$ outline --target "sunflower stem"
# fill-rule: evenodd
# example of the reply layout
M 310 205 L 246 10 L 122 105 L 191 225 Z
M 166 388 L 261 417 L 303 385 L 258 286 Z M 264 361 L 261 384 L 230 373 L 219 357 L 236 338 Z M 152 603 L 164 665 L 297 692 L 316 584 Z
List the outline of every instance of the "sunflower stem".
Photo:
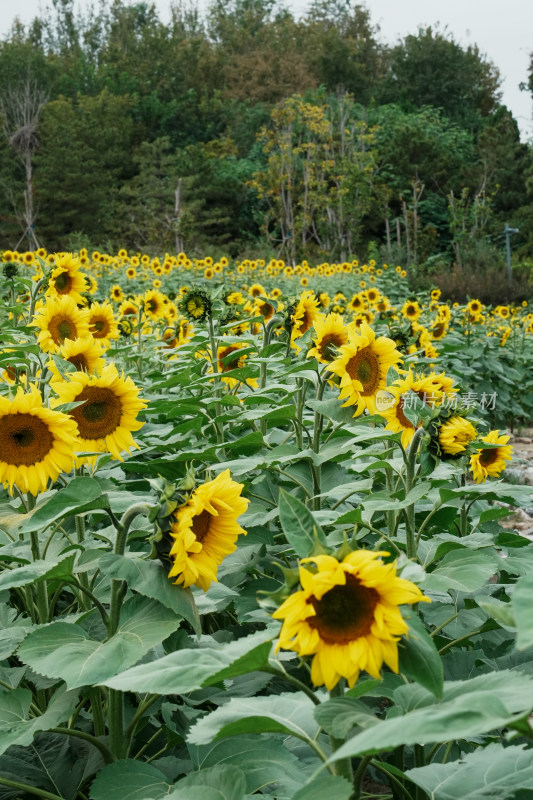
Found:
M 418 428 L 414 434 L 407 454 L 406 465 L 405 492 L 406 490 L 406 497 L 416 483 L 416 459 L 419 446 L 421 439 L 424 434 L 424 428 Z M 408 558 L 413 559 L 417 557 L 417 546 L 415 526 L 415 506 L 414 503 L 405 508 L 406 526 L 406 536 L 407 554 Z
M 218 444 L 224 444 L 224 433 L 223 426 L 221 422 L 222 408 L 220 400 L 221 396 L 222 382 L 218 372 L 218 344 L 215 337 L 213 317 L 211 313 L 208 316 L 208 328 L 211 356 L 211 364 L 214 375 L 215 389 L 215 427 Z
M 264 350 L 269 346 L 271 338 L 272 331 L 274 327 L 274 320 L 271 320 L 268 324 L 264 326 L 264 334 L 262 352 L 263 359 L 260 365 L 260 375 L 259 382 L 260 390 L 264 390 L 266 386 L 267 372 L 267 363 L 264 354 Z M 263 417 L 260 421 L 260 430 L 263 437 L 267 434 L 267 419 Z
M 354 786 L 354 776 L 351 758 L 344 758 L 335 762 L 335 770 L 336 774 L 346 779 L 350 785 Z M 344 679 L 341 678 L 338 682 L 329 692 L 330 698 L 339 697 L 344 697 Z M 330 740 L 333 753 L 345 743 L 345 739 L 339 739 L 330 735 Z M 358 800 L 358 796 L 354 793 L 349 800 Z
M 18 781 L 14 781 L 0 775 L 0 784 L 9 787 L 25 794 L 31 794 L 44 799 L 45 800 L 65 800 L 61 796 Z
M 468 531 L 468 511 L 467 507 L 466 500 L 464 500 L 461 508 L 460 517 L 460 525 L 461 537 L 467 536 Z M 466 475 L 464 472 L 461 476 L 461 487 L 466 487 Z
M 41 624 L 45 624 L 48 622 L 49 610 L 47 584 L 46 581 L 37 581 L 34 587 L 39 620 Z M 32 556 L 35 562 L 41 559 L 39 543 L 38 533 L 34 531 L 30 533 L 31 547 Z

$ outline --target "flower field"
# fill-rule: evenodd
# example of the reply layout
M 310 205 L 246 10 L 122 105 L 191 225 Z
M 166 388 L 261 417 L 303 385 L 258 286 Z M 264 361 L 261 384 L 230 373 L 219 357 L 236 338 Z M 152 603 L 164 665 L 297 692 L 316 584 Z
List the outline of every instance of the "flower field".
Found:
M 531 487 L 511 482 L 506 471 L 514 458 L 511 433 L 533 424 L 533 305 L 448 304 L 438 290 L 414 295 L 402 266 L 354 262 L 288 265 L 279 260 L 190 259 L 183 253 L 156 258 L 138 253 L 53 253 L 0 251 L 0 800 L 198 800 L 324 800 L 524 799 L 533 793 L 533 543 L 503 523 L 516 509 L 533 507 Z

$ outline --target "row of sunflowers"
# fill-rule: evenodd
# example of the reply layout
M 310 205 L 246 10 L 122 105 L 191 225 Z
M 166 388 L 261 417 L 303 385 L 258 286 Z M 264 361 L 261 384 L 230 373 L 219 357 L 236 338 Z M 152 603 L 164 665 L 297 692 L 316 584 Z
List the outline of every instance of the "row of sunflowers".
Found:
M 530 305 L 486 307 L 476 298 L 448 305 L 438 292 L 411 293 L 406 269 L 372 261 L 289 265 L 279 260 L 189 259 L 186 254 L 50 253 L 1 251 L 0 454 L 0 583 L 5 609 L 0 645 L 0 706 L 5 718 L 0 755 L 0 794 L 81 800 L 187 800 L 201 791 L 208 800 L 240 800 L 265 794 L 283 800 L 379 797 L 446 800 L 476 786 L 488 769 L 517 776 L 502 782 L 502 798 L 532 787 L 527 772 L 516 767 L 530 756 L 531 673 L 533 544 L 499 522 L 531 502 L 529 488 L 504 480 L 513 455 L 508 428 L 530 423 L 533 310 Z

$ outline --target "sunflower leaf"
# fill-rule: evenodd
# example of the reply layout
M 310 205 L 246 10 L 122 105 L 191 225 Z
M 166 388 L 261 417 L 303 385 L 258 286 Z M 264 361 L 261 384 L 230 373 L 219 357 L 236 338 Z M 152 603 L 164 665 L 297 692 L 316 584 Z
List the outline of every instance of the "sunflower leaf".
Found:
M 318 542 L 324 549 L 327 547 L 324 533 L 321 527 L 315 519 L 311 511 L 299 500 L 284 490 L 280 488 L 279 495 L 279 513 L 282 528 L 289 543 L 299 557 L 306 557 L 310 555 Z
M 321 775 L 306 784 L 293 795 L 289 800 L 323 800 L 327 797 L 330 800 L 349 800 L 353 795 L 353 786 L 344 778 L 339 776 L 325 775 Z
M 46 502 L 37 508 L 21 529 L 21 533 L 26 533 L 44 529 L 55 521 L 88 511 L 98 509 L 109 509 L 108 499 L 97 480 L 91 477 L 81 476 L 75 478 L 63 489 L 57 492 Z
M 40 731 L 45 731 L 55 727 L 69 718 L 78 703 L 78 692 L 66 691 L 63 686 L 54 694 L 45 712 L 41 715 L 30 717 L 31 692 L 26 689 L 17 689 L 0 692 L 0 755 L 13 745 L 28 746 L 32 741 L 35 734 Z
M 433 639 L 428 633 L 420 618 L 410 609 L 403 609 L 403 616 L 409 627 L 409 632 L 407 636 L 403 637 L 398 647 L 399 653 L 399 671 L 433 693 L 438 699 L 442 699 L 443 685 L 443 665 Z
M 145 800 L 149 798 L 156 800 L 167 796 L 171 787 L 165 775 L 153 766 L 133 759 L 128 759 L 114 762 L 104 767 L 99 773 L 92 785 L 90 794 L 91 800 Z
M 517 631 L 517 638 L 516 647 L 520 650 L 524 650 L 533 645 L 533 621 L 531 612 L 531 608 L 533 595 L 533 575 L 529 575 L 521 578 L 517 583 L 512 594 L 511 605 L 516 623 Z

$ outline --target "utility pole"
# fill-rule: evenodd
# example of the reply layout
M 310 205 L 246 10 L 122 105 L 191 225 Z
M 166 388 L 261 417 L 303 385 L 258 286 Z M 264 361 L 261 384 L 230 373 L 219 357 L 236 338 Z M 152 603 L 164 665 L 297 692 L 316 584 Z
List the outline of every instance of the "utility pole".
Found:
M 519 228 L 513 228 L 506 224 L 504 231 L 506 239 L 506 246 L 507 268 L 508 284 L 512 285 L 511 259 L 510 233 L 519 233 Z

